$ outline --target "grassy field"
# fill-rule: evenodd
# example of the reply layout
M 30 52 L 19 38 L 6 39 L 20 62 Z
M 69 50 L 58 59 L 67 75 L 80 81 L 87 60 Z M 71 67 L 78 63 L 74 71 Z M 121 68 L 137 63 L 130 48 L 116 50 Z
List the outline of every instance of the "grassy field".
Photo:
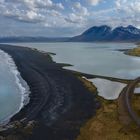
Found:
M 124 123 L 119 120 L 118 105 L 118 104 L 117 100 L 111 100 L 113 101 L 106 100 L 102 98 L 97 95 L 98 100 L 101 102 L 101 108 L 97 110 L 96 115 L 87 122 L 81 129 L 80 134 L 77 139 L 78 140 L 134 140 L 140 140 L 140 133 L 139 128 L 133 121 L 128 125 L 124 125 Z M 80 78 L 83 83 L 91 92 L 96 93 L 97 93 L 97 90 L 95 86 L 90 82 L 85 79 Z M 138 110 L 139 106 L 140 108 L 138 97 L 140 100 L 140 96 L 136 95 L 138 96 L 134 96 L 134 99 L 133 104 L 135 109 Z

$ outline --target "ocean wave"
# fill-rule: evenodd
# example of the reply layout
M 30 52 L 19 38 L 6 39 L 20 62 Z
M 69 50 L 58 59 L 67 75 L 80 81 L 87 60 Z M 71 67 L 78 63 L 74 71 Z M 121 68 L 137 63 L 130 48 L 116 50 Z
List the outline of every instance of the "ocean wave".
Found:
M 0 122 L 0 125 L 7 124 L 9 121 L 11 117 L 12 117 L 21 110 L 24 106 L 28 104 L 30 99 L 30 97 L 29 99 L 30 89 L 28 85 L 25 80 L 21 77 L 20 72 L 19 72 L 17 67 L 12 57 L 7 53 L 2 50 L 0 50 L 0 54 L 4 56 L 3 57 L 5 60 L 6 65 L 8 66 L 11 73 L 12 74 L 14 75 L 15 81 L 16 84 L 19 91 L 19 94 L 21 94 L 21 103 L 18 109 L 9 116 Z

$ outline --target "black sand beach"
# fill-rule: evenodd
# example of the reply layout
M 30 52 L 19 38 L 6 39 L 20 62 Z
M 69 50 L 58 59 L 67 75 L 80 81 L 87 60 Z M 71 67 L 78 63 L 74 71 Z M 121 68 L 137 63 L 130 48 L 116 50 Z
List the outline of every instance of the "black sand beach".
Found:
M 13 117 L 11 121 L 18 120 L 25 118 L 25 122 L 29 121 L 34 120 L 38 122 L 31 136 L 26 139 L 33 140 L 74 140 L 78 136 L 81 126 L 90 118 L 95 114 L 96 109 L 99 105 L 94 94 L 89 92 L 84 86 L 82 82 L 77 78 L 75 74 L 67 70 L 62 69 L 62 65 L 53 62 L 49 54 L 45 54 L 29 48 L 6 45 L 0 45 L 0 48 L 12 56 L 20 72 L 23 79 L 27 82 L 29 86 L 31 91 L 30 98 L 30 103 L 26 106 L 17 114 Z

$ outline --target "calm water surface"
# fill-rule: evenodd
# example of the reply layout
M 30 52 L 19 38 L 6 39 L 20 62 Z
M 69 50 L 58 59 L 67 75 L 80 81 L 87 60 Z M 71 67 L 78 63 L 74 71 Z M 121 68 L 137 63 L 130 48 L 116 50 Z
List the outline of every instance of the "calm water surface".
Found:
M 53 55 L 53 59 L 57 62 L 62 63 L 66 63 L 74 65 L 70 67 L 65 67 L 65 68 L 82 72 L 95 75 L 99 75 L 103 76 L 119 78 L 124 79 L 133 79 L 139 76 L 140 76 L 140 58 L 138 57 L 124 55 L 123 52 L 117 50 L 124 49 L 130 49 L 136 47 L 136 45 L 135 44 L 127 43 L 69 43 L 65 42 L 67 43 L 29 43 L 15 44 L 18 45 L 25 46 L 38 49 L 38 50 L 48 52 L 56 53 L 56 55 Z M 110 100 L 112 99 L 116 99 L 119 95 L 121 91 L 126 85 L 122 83 L 114 82 L 108 80 L 96 78 L 94 79 L 89 79 L 97 88 L 100 96 Z M 137 88 L 137 92 L 139 92 L 138 90 Z
M 139 76 L 140 76 L 140 58 L 138 57 L 129 56 L 122 54 L 124 53 L 116 50 L 121 49 L 128 49 L 136 47 L 136 45 L 135 44 L 127 43 L 23 43 L 17 45 L 27 46 L 32 48 L 36 48 L 42 51 L 57 53 L 56 54 L 53 58 L 56 62 L 64 63 L 68 63 L 73 65 L 72 67 L 68 67 L 66 68 L 70 69 L 90 74 L 105 76 L 118 78 L 127 79 L 133 79 Z

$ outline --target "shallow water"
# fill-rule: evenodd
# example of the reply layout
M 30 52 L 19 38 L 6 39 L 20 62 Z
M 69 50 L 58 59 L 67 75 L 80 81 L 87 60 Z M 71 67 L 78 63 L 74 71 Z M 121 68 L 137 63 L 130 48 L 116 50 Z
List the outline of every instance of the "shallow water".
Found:
M 116 99 L 120 96 L 119 95 L 123 89 L 123 88 L 127 85 L 122 83 L 116 82 L 114 82 L 109 80 L 97 78 L 93 79 L 87 79 L 90 81 L 96 86 L 99 94 L 99 96 L 101 96 L 106 99 L 111 100 Z
M 15 114 L 23 107 L 25 100 L 30 100 L 26 98 L 28 98 L 29 88 L 26 82 L 21 78 L 20 74 L 17 69 L 15 64 L 11 57 L 6 53 L 1 50 L 0 51 L 0 125 L 8 122 L 10 118 L 11 117 Z

